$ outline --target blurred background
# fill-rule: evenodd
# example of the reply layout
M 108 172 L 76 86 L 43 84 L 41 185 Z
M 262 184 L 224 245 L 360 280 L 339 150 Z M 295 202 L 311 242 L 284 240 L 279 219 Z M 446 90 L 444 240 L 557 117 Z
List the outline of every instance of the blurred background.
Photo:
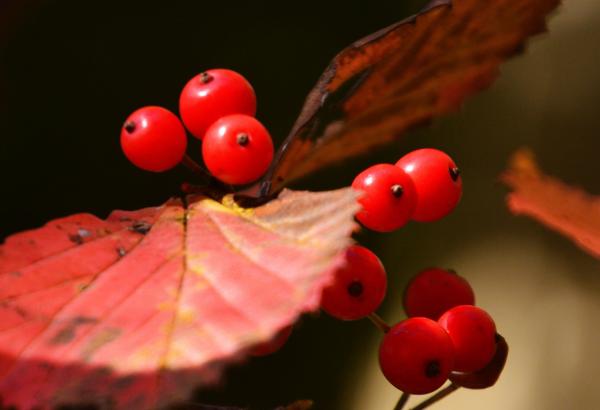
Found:
M 288 133 L 306 95 L 331 57 L 350 42 L 416 12 L 426 2 L 414 0 L 394 2 L 376 0 L 279 2 L 260 1 L 246 2 L 152 1 L 0 0 L 0 117 L 1 239 L 16 231 L 36 227 L 50 219 L 86 210 L 104 218 L 113 209 L 135 209 L 159 204 L 178 193 L 179 183 L 192 177 L 183 168 L 164 174 L 144 173 L 128 163 L 119 149 L 119 126 L 130 112 L 144 105 L 160 105 L 177 112 L 178 93 L 189 78 L 207 68 L 221 67 L 237 70 L 249 79 L 258 94 L 258 116 L 278 142 Z M 530 220 L 511 216 L 504 207 L 505 190 L 496 180 L 511 153 L 523 144 L 532 148 L 546 172 L 600 195 L 600 111 L 600 3 L 594 0 L 567 0 L 549 22 L 550 33 L 535 37 L 526 53 L 504 65 L 502 75 L 492 88 L 469 101 L 461 112 L 435 122 L 431 127 L 411 133 L 392 148 L 323 172 L 294 186 L 300 189 L 324 189 L 349 185 L 357 172 L 377 161 L 393 162 L 409 150 L 426 146 L 443 149 L 456 159 L 464 175 L 464 198 L 455 213 L 435 224 L 412 224 L 391 235 L 360 233 L 356 239 L 377 252 L 388 270 L 390 288 L 380 313 L 390 324 L 402 320 L 401 295 L 408 278 L 431 265 L 454 268 L 473 284 L 478 304 L 490 312 L 511 347 L 507 366 L 496 387 L 482 391 L 459 391 L 433 408 L 442 409 L 600 409 L 600 360 L 597 349 L 600 344 L 600 263 L 565 239 Z M 323 314 L 304 318 L 280 353 L 230 369 L 222 386 L 197 392 L 193 401 L 265 409 L 303 398 L 314 399 L 317 409 L 392 409 L 400 394 L 380 374 L 377 362 L 378 331 L 367 321 L 338 322 Z M 200 160 L 198 145 L 191 145 L 190 155 Z

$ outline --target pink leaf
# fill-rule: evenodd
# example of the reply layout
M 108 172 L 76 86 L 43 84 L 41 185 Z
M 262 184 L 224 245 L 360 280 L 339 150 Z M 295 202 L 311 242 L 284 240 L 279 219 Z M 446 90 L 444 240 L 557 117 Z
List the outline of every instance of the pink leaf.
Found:
M 142 409 L 158 408 L 187 397 L 194 387 L 217 381 L 225 363 L 242 359 L 252 346 L 270 340 L 280 329 L 293 323 L 301 313 L 318 309 L 322 289 L 342 259 L 341 253 L 350 244 L 350 235 L 354 227 L 353 216 L 358 207 L 354 190 L 344 189 L 321 193 L 283 191 L 278 199 L 255 209 L 240 209 L 229 196 L 221 203 L 199 197 L 186 207 L 174 199 L 159 207 L 132 212 L 115 211 L 104 221 L 84 213 L 56 220 L 41 228 L 10 236 L 0 248 L 0 396 L 4 406 L 14 405 L 20 408 L 49 408 L 66 403 L 83 403 L 106 407 Z

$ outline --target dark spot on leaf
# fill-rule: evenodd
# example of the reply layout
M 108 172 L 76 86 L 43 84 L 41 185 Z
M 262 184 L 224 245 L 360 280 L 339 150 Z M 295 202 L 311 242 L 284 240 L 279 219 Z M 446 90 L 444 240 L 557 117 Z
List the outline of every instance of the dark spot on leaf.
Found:
M 86 345 L 83 349 L 81 355 L 82 359 L 87 362 L 90 361 L 94 353 L 102 347 L 118 338 L 122 334 L 122 330 L 118 328 L 106 328 L 97 333 Z
M 131 385 L 135 383 L 136 379 L 134 376 L 124 376 L 126 377 L 119 378 L 114 384 L 115 389 L 122 390 L 129 388 Z
M 150 230 L 151 229 L 151 225 L 149 223 L 141 221 L 137 221 L 131 226 L 131 230 L 138 233 L 143 235 L 147 234 Z
M 72 234 L 74 235 L 69 235 L 69 239 L 70 241 L 79 245 L 83 244 L 83 238 L 78 234 Z
M 26 319 L 28 318 L 28 313 L 24 309 L 19 306 L 11 304 L 13 303 L 8 301 L 2 301 L 4 302 L 0 302 L 0 308 L 6 309 L 7 310 L 11 310 L 21 317 L 21 318 Z M 1 407 L 0 407 L 1 410 L 3 408 Z
M 86 290 L 89 286 L 89 284 L 87 283 L 83 283 L 78 285 L 78 292 L 80 293 Z
M 77 329 L 81 326 L 87 324 L 92 324 L 97 323 L 97 319 L 87 317 L 79 316 L 70 320 L 62 329 L 58 331 L 55 335 L 49 342 L 50 345 L 57 345 L 66 344 L 70 342 L 75 338 Z
M 39 362 L 39 367 L 47 371 L 52 370 L 54 368 L 50 363 L 42 362 L 40 364 Z
M 116 251 L 119 256 L 120 257 L 124 257 L 126 254 L 126 250 L 122 247 L 117 247 Z
M 21 317 L 25 319 L 29 316 L 28 315 L 26 311 L 22 308 L 18 306 L 15 306 L 14 309 L 15 312 Z
M 18 271 L 12 271 L 10 274 L 11 276 L 16 277 L 21 277 L 22 275 L 22 273 Z
M 122 222 L 127 222 L 133 220 L 129 217 L 123 216 L 119 218 L 119 221 Z

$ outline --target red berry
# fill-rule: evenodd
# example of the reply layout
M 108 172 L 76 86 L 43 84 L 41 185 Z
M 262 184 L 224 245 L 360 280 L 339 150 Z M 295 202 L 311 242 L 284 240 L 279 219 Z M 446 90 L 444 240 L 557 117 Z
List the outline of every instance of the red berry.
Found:
M 420 149 L 405 155 L 395 164 L 408 173 L 414 183 L 417 194 L 417 204 L 412 218 L 416 221 L 424 222 L 437 221 L 452 211 L 458 203 L 462 194 L 462 180 L 459 169 L 451 158 L 443 152 L 435 149 Z
M 479 370 L 487 365 L 494 356 L 496 348 L 496 329 L 495 324 L 491 316 L 481 309 L 477 307 L 469 305 L 465 305 L 455 307 L 443 314 L 438 321 L 443 328 L 447 331 L 453 343 L 456 354 L 456 358 L 455 365 L 453 370 L 461 372 L 473 372 Z
M 269 355 L 277 351 L 285 344 L 292 332 L 294 326 L 287 326 L 279 331 L 271 340 L 257 345 L 252 348 L 249 353 L 253 356 L 264 356 Z
M 403 301 L 405 311 L 409 317 L 421 316 L 436 320 L 446 311 L 456 306 L 463 305 L 472 305 L 476 302 L 473 290 L 467 281 L 453 271 L 449 271 L 438 268 L 429 268 L 418 273 L 409 283 L 405 291 Z
M 381 232 L 388 232 L 399 228 L 405 224 L 412 216 L 417 200 L 414 186 L 410 178 L 403 170 L 390 164 L 377 164 L 361 172 L 354 180 L 352 184 L 353 188 L 363 191 L 363 196 L 359 199 L 362 209 L 355 217 L 367 228 Z
M 387 285 L 387 279 L 384 267 L 376 255 L 366 248 L 354 244 L 345 251 L 346 264 L 336 271 L 333 283 L 323 290 L 321 304 L 322 309 L 332 316 L 344 320 L 354 320 L 362 318 L 373 312 L 378 308 L 385 296 Z
M 130 115 L 125 122 L 121 130 L 120 141 L 123 152 L 130 161 L 139 168 L 149 171 L 160 172 L 172 168 L 181 162 L 186 150 L 187 142 L 185 130 L 178 117 L 166 109 L 155 106 L 148 106 L 139 109 Z
M 256 112 L 256 98 L 253 88 L 245 78 L 236 72 L 225 69 L 213 69 L 202 73 L 191 79 L 183 89 L 179 99 L 180 114 L 186 127 L 196 138 L 203 139 L 208 128 L 221 117 L 233 114 L 242 114 L 254 116 Z
M 443 328 L 436 322 L 430 319 L 420 317 L 407 319 L 392 327 L 381 342 L 379 350 L 379 359 L 380 367 L 384 375 L 391 384 L 404 392 L 412 394 L 424 394 L 432 392 L 444 384 L 453 368 L 454 364 L 454 351 L 451 339 Z
M 236 185 L 249 183 L 258 179 L 266 172 L 273 158 L 274 150 L 271 138 L 265 127 L 256 119 L 246 115 L 237 114 L 224 117 L 215 122 L 207 131 L 202 146 L 202 153 L 205 164 L 213 176 L 225 183 Z

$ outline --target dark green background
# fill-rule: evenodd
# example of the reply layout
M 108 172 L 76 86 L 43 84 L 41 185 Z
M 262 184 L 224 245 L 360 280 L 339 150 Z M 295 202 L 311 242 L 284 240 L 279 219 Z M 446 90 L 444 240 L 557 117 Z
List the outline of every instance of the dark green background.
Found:
M 292 125 L 304 98 L 331 57 L 348 43 L 411 14 L 425 2 L 418 1 L 186 2 L 185 1 L 21 1 L 0 33 L 0 118 L 1 238 L 19 230 L 36 227 L 53 218 L 85 210 L 104 217 L 114 208 L 133 209 L 155 205 L 178 193 L 179 183 L 192 177 L 184 168 L 162 174 L 144 173 L 130 165 L 120 151 L 118 139 L 121 123 L 132 110 L 144 105 L 162 105 L 176 112 L 179 93 L 186 80 L 206 68 L 225 67 L 241 71 L 253 84 L 258 96 L 258 115 L 279 142 Z M 502 251 L 503 241 L 510 245 L 511 238 L 527 238 L 554 255 L 560 254 L 579 275 L 572 279 L 580 288 L 597 288 L 598 263 L 560 237 L 530 221 L 509 216 L 503 205 L 504 190 L 495 182 L 511 152 L 521 145 L 530 145 L 550 172 L 599 194 L 598 131 L 599 80 L 593 68 L 600 69 L 600 58 L 593 44 L 599 35 L 586 27 L 537 40 L 553 47 L 538 47 L 514 64 L 495 88 L 476 98 L 460 113 L 414 133 L 393 148 L 321 173 L 309 180 L 299 182 L 296 187 L 315 189 L 348 185 L 361 168 L 378 160 L 392 162 L 411 148 L 433 146 L 447 150 L 462 167 L 466 190 L 461 204 L 454 214 L 437 224 L 411 224 L 395 234 L 379 235 L 359 234 L 357 238 L 378 252 L 390 274 L 390 292 L 381 312 L 391 321 L 398 320 L 399 295 L 407 278 L 421 268 L 450 260 L 457 269 L 470 264 L 462 253 L 465 247 L 497 240 L 497 253 L 490 254 L 495 266 L 521 270 Z M 280 353 L 231 370 L 223 387 L 199 392 L 196 400 L 215 404 L 248 405 L 261 410 L 301 398 L 315 399 L 318 409 L 342 409 L 348 395 L 346 378 L 361 378 L 360 360 L 377 360 L 373 343 L 379 336 L 369 322 L 341 323 L 325 317 L 304 319 Z M 492 299 L 482 286 L 496 287 L 510 279 L 490 276 L 480 280 L 482 300 L 501 318 L 518 314 L 503 315 L 502 299 Z M 564 404 L 550 393 L 539 408 L 560 408 Z M 585 338 L 584 352 L 593 352 L 598 336 Z M 466 276 L 476 281 L 487 272 L 467 272 Z M 190 155 L 200 158 L 197 144 L 191 144 Z M 539 296 L 526 294 L 534 307 Z M 16 3 L 3 3 L 0 14 Z M 519 281 L 509 283 L 518 290 Z M 543 279 L 539 289 L 549 284 Z

